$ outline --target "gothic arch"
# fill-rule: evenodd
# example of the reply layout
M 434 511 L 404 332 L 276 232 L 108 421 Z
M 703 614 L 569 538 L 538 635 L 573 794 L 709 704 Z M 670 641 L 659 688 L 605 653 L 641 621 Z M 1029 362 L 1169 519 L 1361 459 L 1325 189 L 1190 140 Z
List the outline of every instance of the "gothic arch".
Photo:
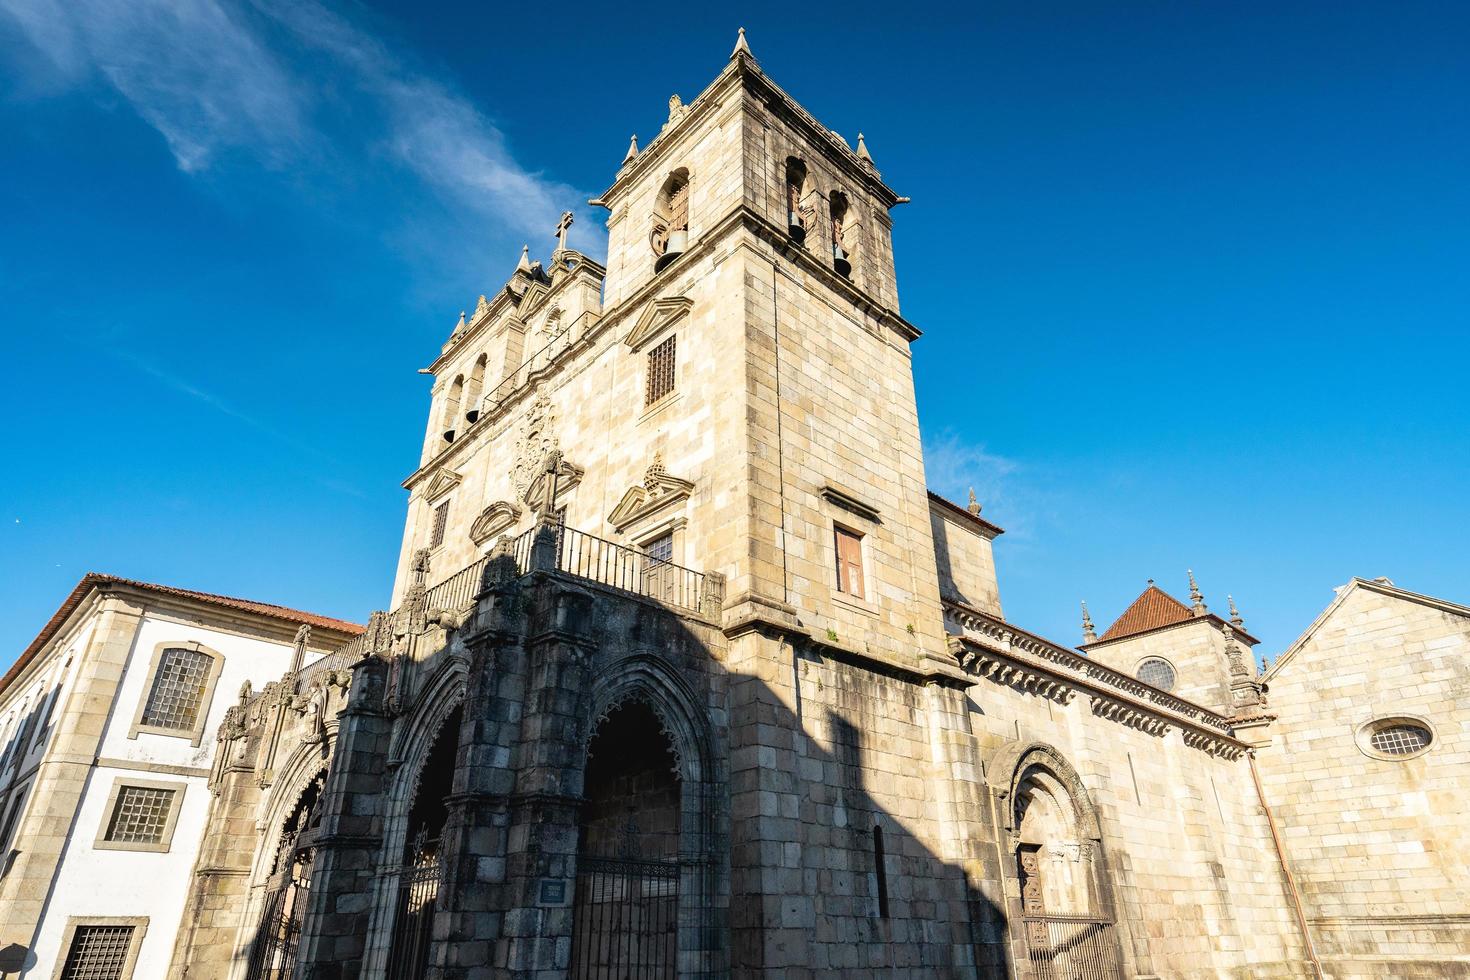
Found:
M 389 792 L 390 827 L 385 828 L 385 854 L 397 854 L 403 842 L 393 840 L 404 828 L 398 825 L 406 821 L 408 807 L 414 798 L 424 766 L 434 746 L 442 735 L 445 721 L 464 703 L 467 669 L 465 662 L 453 657 L 428 679 L 416 700 L 416 704 L 400 729 L 402 734 L 390 755 L 390 763 L 399 765 Z
M 1019 828 L 1018 804 L 1023 794 L 1023 785 L 1037 772 L 1045 774 L 1063 786 L 1071 803 L 1078 832 L 1093 841 L 1101 841 L 1102 833 L 1097 811 L 1077 770 L 1055 746 L 1039 741 L 1026 743 L 1016 742 L 1007 744 L 993 754 L 986 768 L 987 782 L 1004 804 L 1005 829 L 1014 832 Z
M 269 878 L 277 844 L 284 825 L 317 778 L 329 773 L 329 760 L 323 757 L 320 743 L 298 745 L 278 771 L 265 814 L 257 824 L 263 846 L 257 848 L 256 864 L 251 873 L 251 883 L 256 886 Z
M 587 716 L 590 720 L 579 734 L 584 757 L 598 728 L 617 708 L 632 701 L 640 701 L 648 705 L 659 720 L 677 760 L 676 775 L 692 787 L 712 778 L 706 723 L 691 690 L 660 658 L 650 654 L 636 654 L 617 662 L 601 673 L 591 689 L 591 710 Z

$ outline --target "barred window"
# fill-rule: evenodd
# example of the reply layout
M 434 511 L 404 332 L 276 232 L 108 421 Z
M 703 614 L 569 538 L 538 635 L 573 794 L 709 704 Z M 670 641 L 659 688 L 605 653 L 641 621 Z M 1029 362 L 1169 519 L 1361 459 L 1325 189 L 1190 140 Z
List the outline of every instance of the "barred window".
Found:
M 431 535 L 430 548 L 438 548 L 444 541 L 447 525 L 447 521 L 450 502 L 446 500 L 435 508 Z
M 195 727 L 208 685 L 213 657 L 200 651 L 172 647 L 163 652 L 141 720 L 141 725 L 169 729 L 190 730 Z
M 645 405 L 650 406 L 674 391 L 675 383 L 676 337 L 671 336 L 650 351 L 648 356 Z
M 647 543 L 644 547 L 644 551 L 648 558 L 650 565 L 661 565 L 673 562 L 673 534 L 665 534 Z
M 118 793 L 104 839 L 108 842 L 154 844 L 162 842 L 168 823 L 175 795 L 175 790 L 137 786 L 123 786 Z
M 1428 747 L 1432 739 L 1430 732 L 1422 726 L 1410 723 L 1395 723 L 1377 729 L 1371 734 L 1370 743 L 1373 749 L 1388 755 L 1402 756 L 1415 754 Z
M 59 980 L 122 980 L 127 963 L 135 927 L 130 925 L 78 925 Z
M 1166 661 L 1161 658 L 1154 657 L 1146 659 L 1139 664 L 1137 671 L 1138 679 L 1152 686 L 1164 691 L 1172 691 L 1177 679 L 1173 667 Z

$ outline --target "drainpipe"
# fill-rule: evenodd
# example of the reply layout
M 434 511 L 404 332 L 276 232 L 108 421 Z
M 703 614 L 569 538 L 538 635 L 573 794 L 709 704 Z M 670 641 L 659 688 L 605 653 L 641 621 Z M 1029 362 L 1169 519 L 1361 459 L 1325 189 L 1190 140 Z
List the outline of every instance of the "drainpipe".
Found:
M 1278 859 L 1305 944 L 1305 949 L 1315 977 L 1321 980 L 1325 976 L 1317 954 L 1304 912 L 1300 894 L 1288 864 L 1285 851 L 1273 813 L 1267 801 L 1256 763 L 1254 749 L 1246 753 L 1258 798 L 1268 823 Z

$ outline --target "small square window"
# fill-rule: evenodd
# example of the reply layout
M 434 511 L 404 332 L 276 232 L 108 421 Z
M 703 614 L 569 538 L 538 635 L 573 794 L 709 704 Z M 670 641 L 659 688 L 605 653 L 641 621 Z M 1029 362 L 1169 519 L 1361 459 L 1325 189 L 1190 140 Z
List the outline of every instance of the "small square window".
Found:
M 648 355 L 645 401 L 645 406 L 651 406 L 675 390 L 676 337 L 671 336 L 651 350 Z
M 865 595 L 862 554 L 862 535 L 848 529 L 838 526 L 834 531 L 837 588 L 841 592 L 861 597 Z
M 168 825 L 175 794 L 175 790 L 140 786 L 122 786 L 117 796 L 104 838 L 107 842 L 134 844 L 157 844 L 163 841 Z
M 122 980 L 129 963 L 135 929 L 132 925 L 76 925 L 65 964 L 60 974 L 61 980 Z
M 430 548 L 437 548 L 443 543 L 445 536 L 450 502 L 446 500 L 435 508 L 434 513 L 430 544 Z

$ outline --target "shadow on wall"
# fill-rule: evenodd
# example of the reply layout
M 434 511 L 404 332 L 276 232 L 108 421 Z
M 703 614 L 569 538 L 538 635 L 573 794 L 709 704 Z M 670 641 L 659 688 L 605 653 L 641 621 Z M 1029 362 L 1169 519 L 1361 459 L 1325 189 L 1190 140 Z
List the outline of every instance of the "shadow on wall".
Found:
M 352 843 L 324 841 L 338 867 L 365 866 L 357 879 L 332 876 L 319 859 L 285 919 L 278 903 L 251 901 L 268 915 L 243 925 L 242 955 L 289 972 L 294 964 L 260 952 L 285 949 L 308 979 L 350 975 L 447 980 L 471 973 L 466 951 L 485 948 L 486 964 L 510 977 L 549 967 L 572 976 L 726 977 L 797 970 L 814 977 L 873 970 L 917 977 L 1009 977 L 1006 914 L 973 886 L 964 869 L 929 848 L 884 796 L 931 821 L 930 841 L 942 833 L 933 802 L 896 799 L 890 761 L 877 766 L 875 711 L 924 732 L 923 687 L 887 679 L 883 696 L 798 683 L 798 660 L 825 660 L 821 647 L 794 648 L 764 636 L 748 672 L 726 670 L 732 651 L 715 623 L 558 572 L 539 572 L 492 589 L 464 629 L 405 673 L 390 738 L 353 718 L 381 718 L 386 664 L 359 663 L 322 795 L 324 834 L 348 817 L 368 817 Z M 269 829 L 264 847 L 289 839 L 292 827 Z M 368 878 L 376 883 L 350 895 L 339 883 Z M 907 757 L 928 769 L 927 745 Z M 456 760 L 452 779 L 440 770 L 447 757 Z M 332 951 L 359 949 L 357 962 Z M 462 698 L 462 707 L 431 709 Z

